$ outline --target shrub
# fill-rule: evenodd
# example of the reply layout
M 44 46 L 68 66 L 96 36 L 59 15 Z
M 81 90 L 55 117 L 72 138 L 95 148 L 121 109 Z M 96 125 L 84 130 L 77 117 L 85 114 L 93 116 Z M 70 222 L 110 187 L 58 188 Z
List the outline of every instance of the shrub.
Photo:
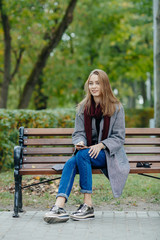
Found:
M 125 111 L 125 115 L 126 127 L 138 127 L 136 128 L 143 127 L 149 127 L 149 120 L 152 118 L 154 118 L 154 109 L 152 108 L 147 108 L 143 109 L 126 109 Z
M 71 109 L 66 109 L 44 110 L 40 111 L 28 110 L 2 110 L 1 108 L 0 113 L 0 144 L 0 170 L 5 170 L 13 167 L 13 150 L 14 146 L 18 144 L 18 130 L 20 126 L 28 127 L 32 128 L 52 128 L 61 127 L 65 128 L 70 127 L 74 127 L 74 122 L 75 110 Z

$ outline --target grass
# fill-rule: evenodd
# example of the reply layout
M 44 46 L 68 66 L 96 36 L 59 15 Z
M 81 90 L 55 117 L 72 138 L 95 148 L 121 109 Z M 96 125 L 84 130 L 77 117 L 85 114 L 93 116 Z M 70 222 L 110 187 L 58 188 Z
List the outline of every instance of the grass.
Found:
M 130 174 L 127 180 L 123 193 L 121 197 L 117 199 L 113 198 L 112 191 L 108 180 L 102 175 L 93 175 L 93 193 L 92 198 L 94 206 L 102 206 L 108 204 L 115 206 L 119 210 L 123 210 L 123 205 L 126 204 L 129 206 L 137 206 L 138 202 L 157 204 L 160 204 L 160 181 L 158 180 L 145 177 L 138 175 L 132 175 Z M 36 189 L 32 188 L 27 190 L 23 190 L 23 205 L 27 207 L 40 208 L 44 209 L 49 208 L 55 200 L 57 188 L 60 180 L 56 180 L 56 186 L 55 184 L 56 191 L 50 193 L 50 189 L 55 183 L 48 184 L 42 185 Z M 14 193 L 13 189 L 14 187 L 14 183 L 13 170 L 9 171 L 0 173 L 0 211 L 9 207 L 9 206 L 13 208 L 14 197 Z M 79 205 L 83 200 L 83 195 L 79 191 L 79 176 L 76 176 L 73 189 L 69 199 L 68 204 L 72 206 L 75 205 Z M 23 176 L 23 180 L 26 182 L 34 182 L 33 176 Z M 160 173 L 155 175 L 160 177 Z

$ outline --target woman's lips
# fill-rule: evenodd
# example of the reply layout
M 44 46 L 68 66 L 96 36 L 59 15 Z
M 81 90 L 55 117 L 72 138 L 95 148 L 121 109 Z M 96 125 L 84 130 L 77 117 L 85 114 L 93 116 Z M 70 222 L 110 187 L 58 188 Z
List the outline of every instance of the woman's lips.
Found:
M 97 93 L 99 91 L 94 91 L 92 90 L 93 93 Z

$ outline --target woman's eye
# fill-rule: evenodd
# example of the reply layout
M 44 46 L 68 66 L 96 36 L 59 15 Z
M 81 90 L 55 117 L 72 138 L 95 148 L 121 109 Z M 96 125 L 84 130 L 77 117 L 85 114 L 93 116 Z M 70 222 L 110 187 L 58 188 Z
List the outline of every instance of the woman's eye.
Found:
M 99 82 L 94 82 L 96 83 L 90 82 L 89 81 L 89 85 L 99 85 Z

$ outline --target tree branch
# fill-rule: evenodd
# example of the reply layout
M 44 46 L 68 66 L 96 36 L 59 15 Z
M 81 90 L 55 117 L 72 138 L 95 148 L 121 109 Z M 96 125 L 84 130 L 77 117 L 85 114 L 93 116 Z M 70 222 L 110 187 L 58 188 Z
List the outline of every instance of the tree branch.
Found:
M 15 75 L 18 71 L 22 56 L 23 53 L 25 49 L 23 48 L 21 48 L 19 52 L 19 54 L 17 58 L 17 53 L 14 51 L 16 59 L 16 63 L 15 68 L 12 74 L 11 75 L 11 79 L 13 79 Z
M 3 32 L 4 36 L 4 73 L 2 85 L 1 91 L 0 108 L 6 108 L 7 104 L 8 92 L 9 86 L 11 79 L 11 74 L 10 76 L 11 68 L 11 43 L 10 26 L 9 19 L 7 14 L 3 6 L 3 4 L 4 4 L 2 0 L 0 0 L 0 8 L 2 23 Z
M 30 99 L 35 86 L 46 64 L 47 60 L 50 55 L 51 51 L 56 47 L 61 39 L 63 34 L 67 28 L 70 23 L 72 22 L 73 16 L 73 12 L 75 7 L 78 0 L 70 0 L 70 2 L 67 8 L 64 16 L 61 22 L 57 28 L 55 30 L 54 27 L 51 31 L 51 36 L 47 45 L 43 47 L 38 57 L 37 61 L 34 66 L 30 75 L 27 80 L 26 84 L 25 84 L 23 92 L 20 100 L 18 108 L 25 108 L 28 106 L 29 102 Z

